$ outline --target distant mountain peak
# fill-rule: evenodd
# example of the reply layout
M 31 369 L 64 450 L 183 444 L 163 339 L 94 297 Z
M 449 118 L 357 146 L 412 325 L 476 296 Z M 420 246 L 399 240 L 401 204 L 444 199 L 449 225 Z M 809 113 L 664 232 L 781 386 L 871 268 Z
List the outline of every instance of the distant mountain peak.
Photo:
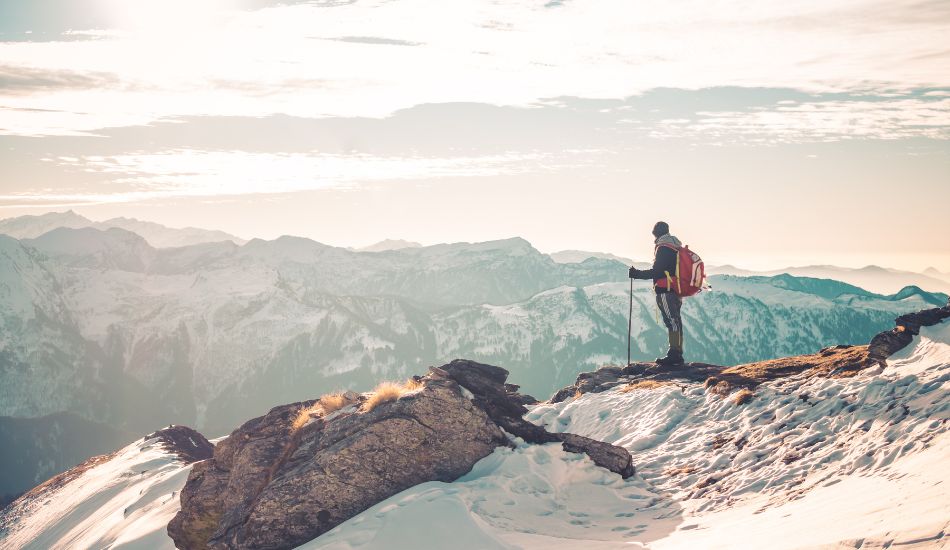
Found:
M 39 215 L 28 215 L 0 220 L 0 233 L 6 234 L 18 239 L 33 239 L 60 227 L 76 229 L 89 227 L 102 230 L 114 227 L 135 233 L 142 237 L 152 246 L 158 248 L 172 248 L 210 242 L 231 241 L 238 245 L 244 244 L 244 240 L 224 232 L 191 227 L 181 228 L 171 228 L 159 223 L 124 217 L 116 217 L 100 222 L 93 221 L 70 210 L 63 212 L 50 212 Z
M 892 271 L 890 269 L 875 265 L 868 265 L 864 267 L 857 270 L 862 272 L 869 273 L 887 273 Z
M 634 263 L 631 259 L 604 252 L 596 252 L 580 250 L 564 250 L 548 254 L 556 263 L 581 263 L 588 259 L 593 258 L 597 259 L 618 261 L 627 265 L 631 265 Z
M 365 252 L 379 252 L 393 250 L 398 250 L 408 248 L 420 248 L 422 247 L 421 243 L 399 239 L 386 239 L 371 245 L 357 249 L 358 251 Z

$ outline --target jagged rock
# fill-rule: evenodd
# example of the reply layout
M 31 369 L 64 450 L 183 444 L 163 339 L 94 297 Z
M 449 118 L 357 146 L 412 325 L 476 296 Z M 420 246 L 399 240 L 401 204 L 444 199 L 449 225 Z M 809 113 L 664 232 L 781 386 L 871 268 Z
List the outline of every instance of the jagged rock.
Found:
M 879 363 L 883 362 L 884 360 L 909 344 L 913 339 L 914 334 L 903 326 L 898 326 L 889 331 L 882 332 L 873 337 L 869 345 L 869 356 L 875 361 Z
M 920 311 L 899 316 L 895 321 L 895 325 L 904 327 L 916 336 L 922 326 L 932 326 L 943 321 L 945 319 L 950 318 L 950 303 L 947 306 Z
M 190 463 L 208 459 L 213 455 L 214 446 L 203 435 L 190 427 L 174 425 L 148 435 L 145 439 L 160 439 L 165 449 L 176 454 L 183 462 Z
M 611 444 L 570 433 L 555 434 L 562 442 L 562 448 L 568 452 L 587 454 L 595 464 L 619 474 L 625 479 L 635 474 L 635 469 L 632 463 L 632 457 L 626 449 Z
M 634 473 L 630 455 L 625 449 L 571 434 L 553 434 L 523 420 L 525 397 L 505 382 L 509 373 L 498 367 L 457 360 L 416 380 L 422 387 L 364 412 L 367 395 L 359 396 L 355 404 L 323 416 L 312 401 L 282 406 L 244 424 L 216 446 L 212 459 L 196 464 L 181 495 L 182 509 L 168 525 L 168 532 L 179 549 L 292 548 L 316 537 L 380 501 L 417 484 L 432 480 L 451 481 L 470 471 L 473 465 L 498 447 L 510 444 L 502 429 L 533 443 L 560 442 L 567 451 L 587 453 L 594 462 L 626 477 Z
M 879 363 L 908 345 L 919 332 L 922 326 L 932 326 L 950 317 L 950 303 L 946 306 L 941 308 L 935 308 L 899 316 L 895 321 L 896 327 L 892 330 L 879 333 L 869 342 L 869 355 L 874 361 Z
M 630 477 L 635 472 L 629 452 L 620 447 L 572 434 L 548 432 L 543 428 L 523 419 L 523 415 L 528 412 L 518 396 L 510 391 L 503 382 L 508 373 L 503 369 L 466 360 L 456 360 L 440 368 L 474 395 L 473 400 L 478 406 L 486 411 L 490 418 L 507 431 L 531 443 L 539 444 L 560 441 L 565 451 L 572 452 L 584 452 L 598 465 L 619 474 L 624 478 Z

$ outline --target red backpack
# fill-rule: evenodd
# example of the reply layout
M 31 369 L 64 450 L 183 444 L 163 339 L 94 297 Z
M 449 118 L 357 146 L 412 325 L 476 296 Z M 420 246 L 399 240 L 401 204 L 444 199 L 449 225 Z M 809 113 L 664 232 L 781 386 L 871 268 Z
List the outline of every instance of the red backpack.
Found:
M 673 249 L 677 254 L 675 273 L 666 272 L 666 279 L 662 279 L 656 282 L 656 287 L 667 288 L 682 297 L 692 296 L 702 291 L 705 279 L 704 263 L 702 259 L 685 245 L 679 248 L 669 243 L 664 243 L 657 246 L 657 248 L 663 246 Z

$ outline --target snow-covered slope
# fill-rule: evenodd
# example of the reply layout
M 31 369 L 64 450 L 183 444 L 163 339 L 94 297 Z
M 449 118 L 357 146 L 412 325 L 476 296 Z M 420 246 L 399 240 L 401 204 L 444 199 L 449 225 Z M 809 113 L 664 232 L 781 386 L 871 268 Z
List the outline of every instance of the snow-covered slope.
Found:
M 165 532 L 165 527 L 180 507 L 179 492 L 184 485 L 191 467 L 162 447 L 158 439 L 138 441 L 112 454 L 93 458 L 82 465 L 52 480 L 14 503 L 0 513 L 0 547 L 7 549 L 64 550 L 101 548 L 150 550 L 173 549 L 174 545 Z
M 536 406 L 528 417 L 552 430 L 571 431 L 624 446 L 632 452 L 639 473 L 627 482 L 597 468 L 587 459 L 560 451 L 556 445 L 501 450 L 477 464 L 472 472 L 454 484 L 426 483 L 384 501 L 301 548 L 326 550 L 444 548 L 820 548 L 933 548 L 944 544 L 950 513 L 946 490 L 950 475 L 945 463 L 950 451 L 947 423 L 950 400 L 950 321 L 924 330 L 913 344 L 889 360 L 886 366 L 849 378 L 785 379 L 760 387 L 752 401 L 744 405 L 706 393 L 700 385 L 677 385 L 585 395 L 568 403 Z
M 0 470 L 4 475 L 0 476 L 0 499 L 20 494 L 50 478 L 82 462 L 89 457 L 110 452 L 137 438 L 136 434 L 120 431 L 106 425 L 89 421 L 75 414 L 65 412 L 37 418 L 22 418 L 0 417 Z
M 307 550 L 531 549 L 714 548 L 938 548 L 945 544 L 950 507 L 945 488 L 950 478 L 945 462 L 950 451 L 950 320 L 923 330 L 910 345 L 879 366 L 850 378 L 790 377 L 759 386 L 752 400 L 743 405 L 707 392 L 698 384 L 674 384 L 652 388 L 587 394 L 566 403 L 536 405 L 527 417 L 553 431 L 569 431 L 620 444 L 632 452 L 638 473 L 626 481 L 594 465 L 586 456 L 563 452 L 559 445 L 525 445 L 517 440 L 515 449 L 501 449 L 477 463 L 470 473 L 453 483 L 423 483 L 376 505 L 300 548 Z M 40 499 L 22 499 L 0 514 L 0 546 L 7 548 L 173 548 L 164 525 L 174 514 L 189 469 L 151 441 L 141 441 L 69 474 Z
M 92 374 L 98 367 L 95 357 L 90 355 L 76 325 L 56 275 L 44 266 L 38 254 L 10 237 L 0 234 L 0 416 L 41 416 L 64 410 L 76 410 L 82 407 L 84 413 L 90 412 L 83 404 L 94 395 Z

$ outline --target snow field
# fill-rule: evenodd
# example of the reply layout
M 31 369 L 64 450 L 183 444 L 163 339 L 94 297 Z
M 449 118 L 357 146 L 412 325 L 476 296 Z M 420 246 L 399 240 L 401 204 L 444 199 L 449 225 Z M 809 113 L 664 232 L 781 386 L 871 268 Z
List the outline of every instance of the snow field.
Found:
M 113 550 L 152 550 L 173 549 L 174 545 L 165 532 L 166 525 L 180 508 L 179 493 L 187 479 L 190 465 L 184 465 L 159 446 L 158 439 L 144 441 L 140 440 L 118 451 L 112 458 L 89 469 L 67 484 L 43 495 L 38 499 L 19 504 L 14 511 L 18 516 L 10 531 L 0 535 L 0 547 L 9 549 L 66 550 L 89 548 L 109 548 Z

